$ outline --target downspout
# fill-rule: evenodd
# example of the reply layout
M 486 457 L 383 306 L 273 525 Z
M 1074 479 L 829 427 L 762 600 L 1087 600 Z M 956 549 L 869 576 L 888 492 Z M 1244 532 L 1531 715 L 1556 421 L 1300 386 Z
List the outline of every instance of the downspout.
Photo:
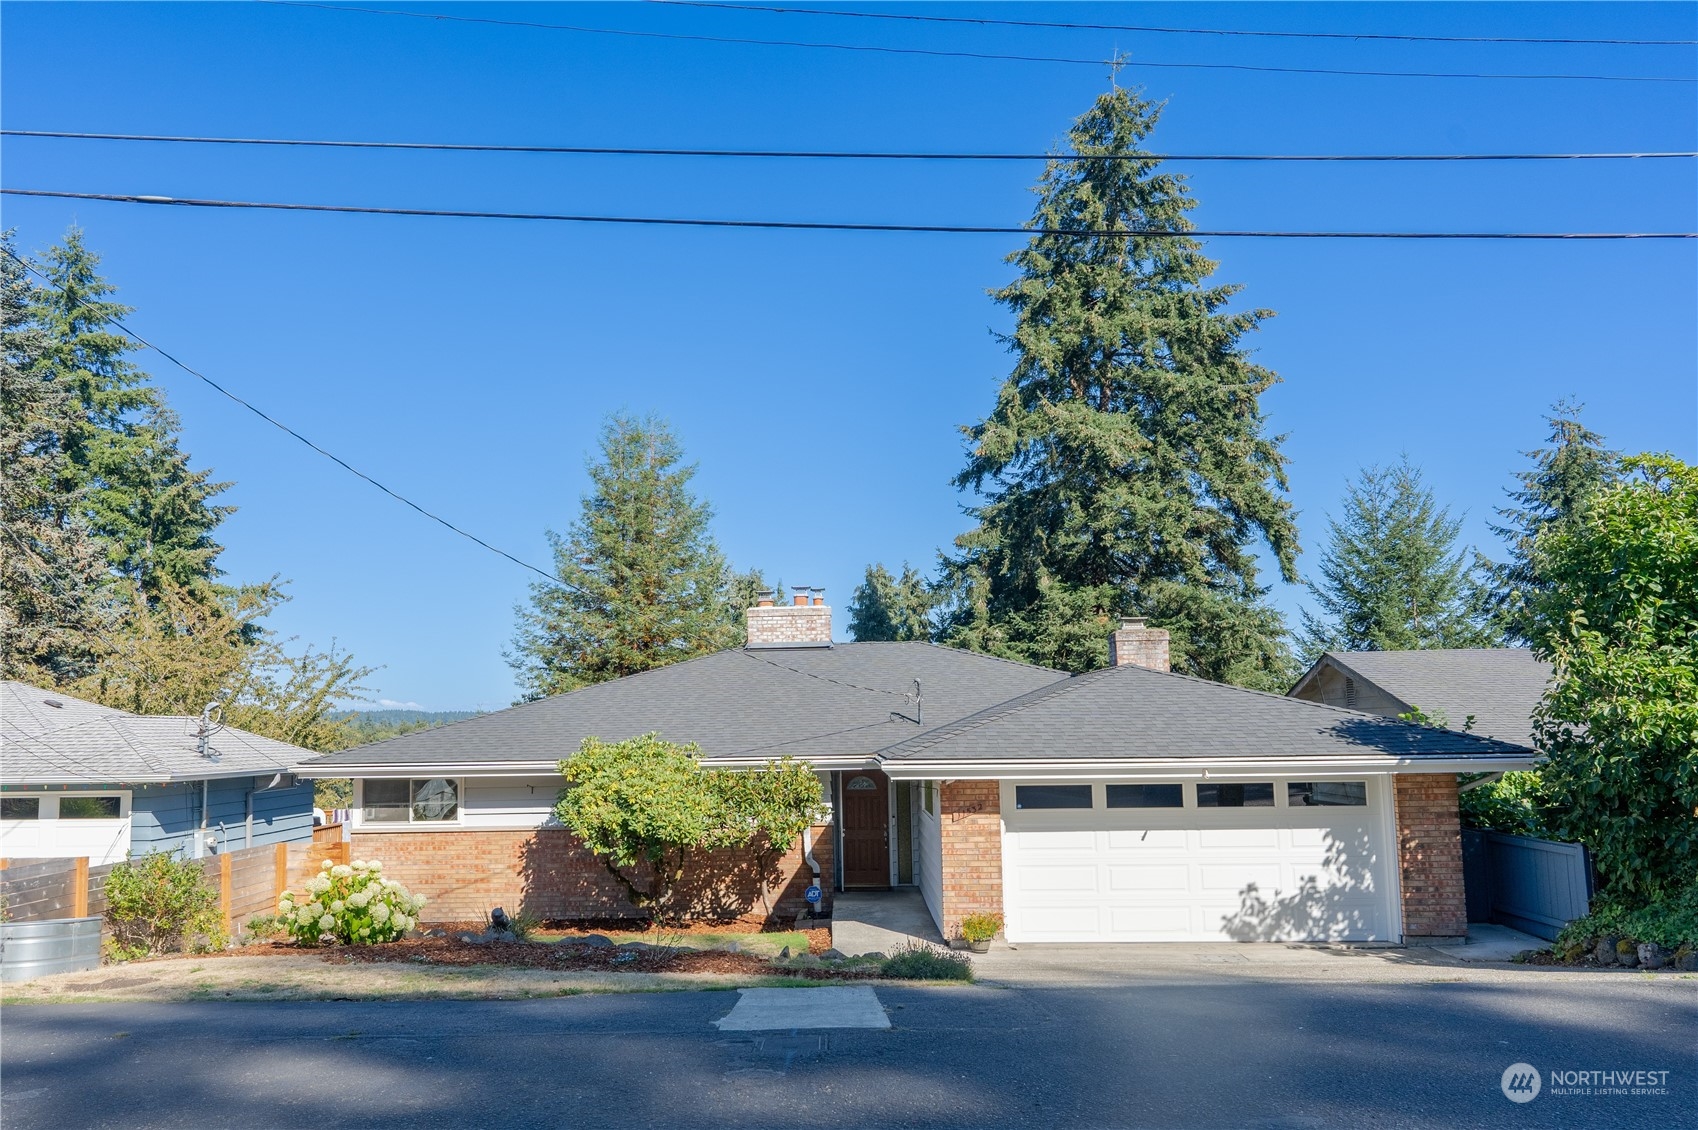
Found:
M 199 828 L 195 840 L 193 857 L 197 859 L 203 858 L 205 839 L 208 829 L 209 778 L 203 778 L 203 791 L 201 803 Z

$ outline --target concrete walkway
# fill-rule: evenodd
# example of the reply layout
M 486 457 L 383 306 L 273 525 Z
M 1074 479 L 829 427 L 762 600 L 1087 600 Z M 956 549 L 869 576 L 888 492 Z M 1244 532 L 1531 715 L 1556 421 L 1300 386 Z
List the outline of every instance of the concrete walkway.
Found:
M 898 949 L 920 942 L 942 945 L 944 942 L 920 893 L 913 888 L 876 892 L 846 892 L 836 895 L 832 908 L 831 926 L 833 947 L 846 956 L 857 956 L 874 952 L 888 955 Z
M 1482 923 L 1469 923 L 1468 928 L 1468 941 L 1462 945 L 1437 947 L 1439 953 L 1467 962 L 1507 962 L 1523 950 L 1548 948 L 1550 943 L 1506 926 Z

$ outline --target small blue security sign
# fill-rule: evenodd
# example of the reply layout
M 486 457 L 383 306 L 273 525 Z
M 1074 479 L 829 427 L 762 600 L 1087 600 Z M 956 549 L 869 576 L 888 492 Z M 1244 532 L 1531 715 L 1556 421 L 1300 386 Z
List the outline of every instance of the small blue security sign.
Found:
M 804 897 L 807 902 L 811 904 L 816 904 L 820 902 L 822 897 L 822 889 L 816 885 L 811 885 L 804 891 Z

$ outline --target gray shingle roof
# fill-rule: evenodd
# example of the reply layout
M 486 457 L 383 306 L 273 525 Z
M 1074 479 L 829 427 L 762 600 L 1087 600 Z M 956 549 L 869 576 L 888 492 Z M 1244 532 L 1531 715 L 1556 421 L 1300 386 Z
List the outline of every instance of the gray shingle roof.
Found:
M 1331 652 L 1326 655 L 1349 674 L 1373 684 L 1411 708 L 1418 706 L 1426 712 L 1442 711 L 1448 725 L 1459 730 L 1471 714 L 1475 719 L 1472 733 L 1532 746 L 1531 716 L 1552 675 L 1552 667 L 1523 648 L 1494 649 L 1469 649 Z
M 299 761 L 313 756 L 312 751 L 229 727 L 216 732 L 208 741 L 209 757 L 201 758 L 195 736 L 200 719 L 190 716 L 140 716 L 10 680 L 0 683 L 0 781 L 10 784 L 161 782 L 267 774 L 291 770 Z
M 1506 743 L 1139 667 L 1125 666 L 1080 675 L 1060 684 L 1045 687 L 881 751 L 888 762 L 954 760 L 963 762 L 1053 758 L 1091 760 L 1190 758 L 1281 759 L 1296 757 L 1451 757 L 1529 752 Z
M 698 744 L 705 756 L 720 758 L 865 757 L 888 745 L 1067 677 L 1064 673 L 922 642 L 838 644 L 828 648 L 729 650 L 476 717 L 317 758 L 305 768 L 322 773 L 350 767 L 527 762 L 549 767 L 574 753 L 587 735 L 614 742 L 653 730 L 669 741 Z M 921 683 L 923 727 L 911 720 L 916 710 L 905 698 L 916 679 Z

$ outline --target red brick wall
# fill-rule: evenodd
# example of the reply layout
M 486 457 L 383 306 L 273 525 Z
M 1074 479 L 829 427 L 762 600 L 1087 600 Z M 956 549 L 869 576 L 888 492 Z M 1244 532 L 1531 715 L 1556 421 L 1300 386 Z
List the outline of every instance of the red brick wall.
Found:
M 1402 902 L 1403 930 L 1406 940 L 1463 937 L 1468 931 L 1462 859 L 1457 780 L 1454 774 L 1402 774 L 1393 775 Z
M 942 911 L 945 938 L 954 938 L 962 918 L 974 913 L 1003 914 L 1000 800 L 999 781 L 962 781 L 943 782 L 940 792 Z
M 523 911 L 544 919 L 568 919 L 642 917 L 601 862 L 564 829 L 468 830 L 434 832 L 353 832 L 351 850 L 352 858 L 381 860 L 384 873 L 428 900 L 420 918 L 427 922 L 479 920 L 494 906 Z M 760 884 L 745 853 L 715 852 L 704 862 L 692 862 L 688 872 L 697 877 L 679 889 L 677 899 L 688 917 L 722 919 L 765 914 Z M 813 877 L 798 843 L 778 861 L 775 880 L 766 888 L 775 919 L 788 920 L 807 909 L 803 894 Z M 821 866 L 829 905 L 832 839 L 828 828 L 815 830 L 814 856 Z

